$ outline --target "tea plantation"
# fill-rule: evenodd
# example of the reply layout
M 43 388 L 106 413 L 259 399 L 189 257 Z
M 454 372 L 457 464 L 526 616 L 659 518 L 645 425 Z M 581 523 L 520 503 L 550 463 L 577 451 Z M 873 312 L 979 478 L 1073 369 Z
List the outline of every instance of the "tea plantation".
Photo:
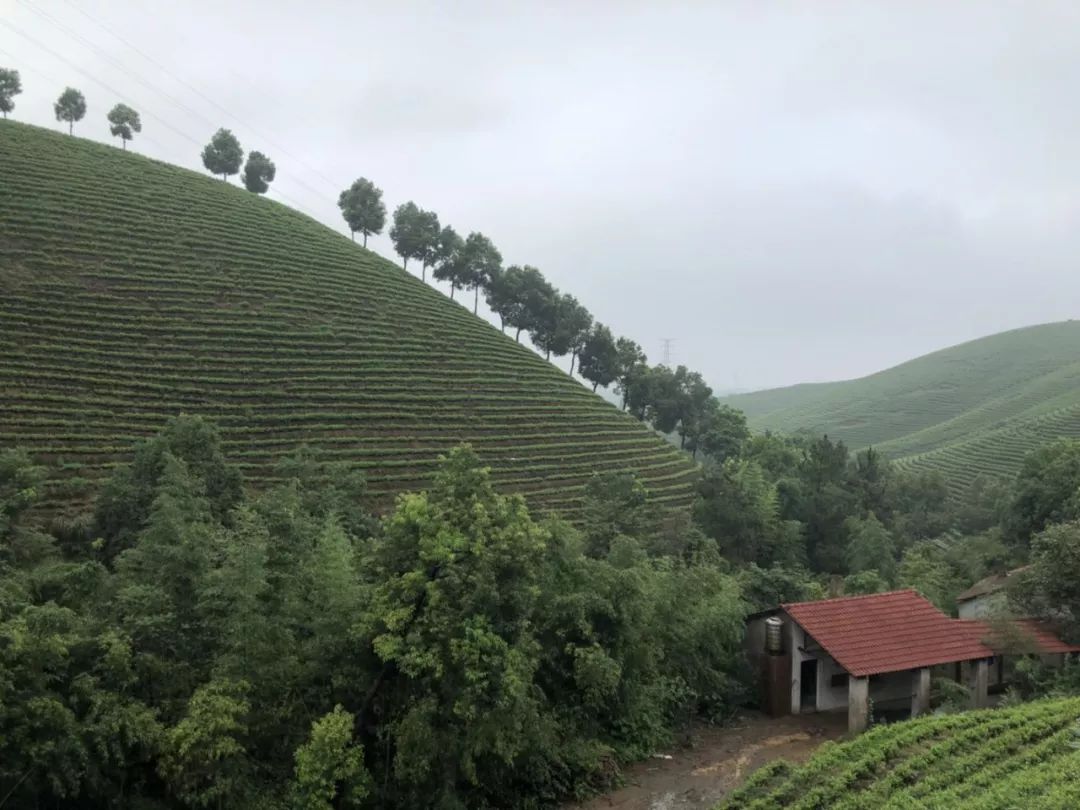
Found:
M 1080 807 L 1080 699 L 1040 701 L 1009 708 L 928 717 L 876 728 L 850 742 L 825 744 L 805 765 L 794 767 L 779 759 L 760 769 L 717 810 L 909 810 L 916 807 L 925 810 L 1063 810 Z
M 1080 437 L 1080 321 L 1067 321 L 1008 331 L 930 354 L 865 378 L 841 382 L 798 386 L 729 397 L 724 402 L 745 411 L 753 429 L 787 432 L 809 430 L 841 439 L 854 449 L 872 445 L 912 469 L 941 471 L 957 492 L 982 472 L 1010 478 L 1016 471 L 1024 455 L 1038 445 L 1062 437 Z
M 396 492 L 426 486 L 439 454 L 463 441 L 472 442 L 503 490 L 526 493 L 533 506 L 575 516 L 585 482 L 597 471 L 632 470 L 644 480 L 658 505 L 688 503 L 696 472 L 686 456 L 523 346 L 399 268 L 302 214 L 224 182 L 105 146 L 4 120 L 0 130 L 0 446 L 21 445 L 55 470 L 47 497 L 52 506 L 88 500 L 113 467 L 129 459 L 133 442 L 156 433 L 170 416 L 183 412 L 213 418 L 221 427 L 227 451 L 255 486 L 272 478 L 274 462 L 304 443 L 326 460 L 353 460 L 366 470 L 370 489 L 386 502 Z

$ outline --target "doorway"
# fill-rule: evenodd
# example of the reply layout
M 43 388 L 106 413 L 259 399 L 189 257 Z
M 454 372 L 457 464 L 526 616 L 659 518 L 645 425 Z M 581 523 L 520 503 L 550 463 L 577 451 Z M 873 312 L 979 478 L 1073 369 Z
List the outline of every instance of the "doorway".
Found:
M 810 659 L 801 661 L 800 668 L 800 711 L 805 712 L 812 712 L 817 710 L 817 677 L 818 663 L 816 659 Z

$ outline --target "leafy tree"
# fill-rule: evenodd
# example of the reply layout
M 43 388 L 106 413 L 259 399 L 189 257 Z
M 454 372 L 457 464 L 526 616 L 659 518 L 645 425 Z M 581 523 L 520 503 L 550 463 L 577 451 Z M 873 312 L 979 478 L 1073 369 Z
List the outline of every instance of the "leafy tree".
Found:
M 852 573 L 875 571 L 887 582 L 893 581 L 896 574 L 896 544 L 891 534 L 871 511 L 865 518 L 849 517 L 845 522 L 845 529 L 848 535 L 846 558 L 848 570 Z
M 572 353 L 571 374 L 575 359 L 592 324 L 592 315 L 570 294 L 559 294 L 552 289 L 552 295 L 538 302 L 538 306 L 531 319 L 530 336 L 534 344 L 545 353 L 546 359 L 550 359 L 552 353 L 558 356 Z
M 593 474 L 586 485 L 583 504 L 583 529 L 586 553 L 595 557 L 606 557 L 617 538 L 621 536 L 640 538 L 644 536 L 649 525 L 648 490 L 632 473 Z
M 572 303 L 560 310 L 560 317 L 559 330 L 566 333 L 566 338 L 572 358 L 569 373 L 572 377 L 575 363 L 591 333 L 593 324 L 593 318 L 590 312 L 574 298 Z
M 619 356 L 615 338 L 607 326 L 597 323 L 590 331 L 582 346 L 580 354 L 579 372 L 583 378 L 593 383 L 593 392 L 600 386 L 607 387 L 616 380 L 619 372 Z
M 542 316 L 547 311 L 551 301 L 557 294 L 555 290 L 537 268 L 526 265 L 509 267 L 502 280 L 504 297 L 496 311 L 505 318 L 505 323 L 515 329 L 515 340 L 519 342 L 521 331 L 532 331 Z
M 370 777 L 365 768 L 363 747 L 353 743 L 353 730 L 354 718 L 338 704 L 334 710 L 313 723 L 309 740 L 295 751 L 294 807 L 298 810 L 334 810 L 338 808 L 359 808 L 370 791 Z
M 127 141 L 132 140 L 135 133 L 141 132 L 141 121 L 138 112 L 125 104 L 119 103 L 109 112 L 107 118 L 110 125 L 110 132 L 115 137 L 120 137 L 125 151 Z
M 82 120 L 86 112 L 86 102 L 82 92 L 68 86 L 54 105 L 54 111 L 57 120 L 67 122 L 69 126 L 69 135 L 73 134 L 74 123 Z
M 1080 638 L 1080 520 L 1049 525 L 1031 539 L 1031 565 L 1019 574 L 1014 584 L 1010 586 L 1010 599 L 1017 607 L 1020 614 L 1048 619 L 1060 625 L 1074 643 Z
M 894 487 L 896 517 L 894 522 L 897 533 L 911 540 L 931 539 L 941 535 L 952 525 L 953 519 L 949 504 L 949 495 L 947 483 L 939 471 L 912 473 L 898 478 Z
M 399 206 L 394 210 L 393 221 L 389 234 L 396 251 L 403 258 L 403 270 L 407 268 L 407 263 L 410 258 L 423 259 L 428 249 L 426 238 L 423 228 L 425 224 L 423 217 L 424 213 L 415 203 L 410 201 Z
M 907 549 L 902 555 L 898 569 L 897 581 L 900 587 L 914 588 L 943 611 L 951 613 L 955 606 L 955 597 L 963 589 L 964 585 L 949 562 L 944 551 L 937 545 L 928 541 L 921 541 Z
M 439 218 L 437 214 L 431 211 L 421 210 L 418 218 L 417 229 L 421 251 L 420 259 L 422 268 L 422 280 L 426 281 L 426 272 L 428 268 L 433 266 L 438 259 L 441 231 Z
M 433 277 L 440 281 L 448 281 L 451 285 L 451 300 L 453 300 L 456 288 L 464 282 L 463 264 L 462 255 L 464 248 L 465 242 L 451 226 L 446 226 L 440 231 L 438 246 L 435 255 Z
M 798 522 L 782 520 L 776 487 L 768 481 L 761 467 L 751 460 L 729 459 L 723 463 L 707 465 L 699 485 L 700 498 L 695 505 L 695 519 L 707 535 L 716 540 L 721 554 L 726 558 L 767 568 L 775 565 L 800 566 L 805 562 L 805 552 Z
M 269 190 L 269 185 L 276 178 L 276 168 L 273 162 L 261 152 L 253 151 L 249 154 L 243 170 L 242 180 L 246 189 L 251 192 L 258 194 L 264 194 Z
M 479 293 L 482 288 L 486 289 L 492 280 L 498 276 L 502 268 L 502 256 L 489 239 L 481 233 L 471 232 L 465 241 L 459 255 L 460 259 L 458 277 L 463 287 L 474 290 L 474 314 L 477 314 Z
M 199 417 L 181 416 L 169 420 L 159 435 L 137 445 L 132 465 L 117 470 L 104 486 L 95 508 L 95 532 L 104 538 L 106 554 L 110 558 L 129 545 L 147 523 L 164 473 L 170 457 L 183 463 L 187 474 L 195 479 L 195 486 L 208 498 L 213 517 L 221 522 L 241 500 L 241 478 L 237 470 L 227 465 L 222 448 L 220 435 L 215 425 Z
M 1080 439 L 1063 439 L 1034 450 L 1026 456 L 1014 483 L 1012 496 L 1003 524 L 1007 540 L 1026 547 L 1034 535 L 1053 523 L 1070 521 L 1080 517 Z
M 22 92 L 20 75 L 18 71 L 12 69 L 0 68 L 0 111 L 6 119 L 9 112 L 14 111 L 14 96 Z
M 382 199 L 382 190 L 365 178 L 359 178 L 347 189 L 339 195 L 338 204 L 355 242 L 355 233 L 360 232 L 363 237 L 363 246 L 366 247 L 368 235 L 376 235 L 382 232 L 386 218 L 386 209 Z
M 248 685 L 242 682 L 214 681 L 198 688 L 193 694 L 183 718 L 168 731 L 160 770 L 179 799 L 192 807 L 241 807 L 250 797 L 250 775 L 253 765 L 247 755 L 244 738 L 247 732 L 246 717 L 252 708 L 246 698 Z
M 210 142 L 202 151 L 202 160 L 205 168 L 215 175 L 220 174 L 226 182 L 229 176 L 239 173 L 242 163 L 244 153 L 239 142 L 230 130 L 222 128 L 215 133 Z
M 843 579 L 842 587 L 843 595 L 848 596 L 873 594 L 888 591 L 891 587 L 890 583 L 875 570 L 865 570 L 857 573 L 850 574 Z
M 699 429 L 693 433 L 687 443 L 687 447 L 695 455 L 700 450 L 715 461 L 720 462 L 740 456 L 750 437 L 750 432 L 743 412 L 727 405 L 720 405 L 716 399 L 710 399 L 701 417 Z
M 622 396 L 622 407 L 625 411 L 628 406 L 628 397 L 632 386 L 638 378 L 644 374 L 648 368 L 646 356 L 639 345 L 635 342 L 627 338 L 618 338 L 616 342 L 617 356 L 617 392 Z
M 376 705 L 385 719 L 404 806 L 464 806 L 459 790 L 477 790 L 488 782 L 487 773 L 509 765 L 533 746 L 541 694 L 531 686 L 538 662 L 536 643 L 529 631 L 546 544 L 546 534 L 530 520 L 522 498 L 495 495 L 488 472 L 469 448 L 458 448 L 445 458 L 430 493 L 402 496 L 373 552 L 371 573 L 376 584 L 371 615 L 373 648 L 384 664 L 358 722 L 363 726 Z

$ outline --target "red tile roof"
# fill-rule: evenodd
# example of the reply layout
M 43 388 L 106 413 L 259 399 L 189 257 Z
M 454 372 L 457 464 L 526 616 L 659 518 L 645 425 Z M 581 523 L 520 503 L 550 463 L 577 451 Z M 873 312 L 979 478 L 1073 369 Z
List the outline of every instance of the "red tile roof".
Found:
M 984 621 L 951 619 L 913 589 L 892 592 L 781 605 L 782 609 L 850 674 L 859 677 L 995 656 L 995 649 L 983 642 L 991 639 L 997 631 L 992 623 Z M 1045 625 L 1031 619 L 1018 619 L 1013 622 L 1026 642 L 1042 653 L 1080 652 L 1080 647 L 1064 643 Z
M 1025 618 L 1007 620 L 1013 627 L 1013 634 L 997 639 L 1004 632 L 995 622 L 984 620 L 955 620 L 967 626 L 968 632 L 990 647 L 1006 654 L 1011 649 L 1017 653 L 1067 653 L 1080 652 L 1080 646 L 1069 644 L 1061 640 L 1056 634 L 1051 626 L 1036 619 Z
M 784 611 L 849 673 L 857 677 L 905 670 L 993 656 L 994 652 L 981 642 L 980 635 L 947 616 L 913 589 L 885 593 L 782 605 Z

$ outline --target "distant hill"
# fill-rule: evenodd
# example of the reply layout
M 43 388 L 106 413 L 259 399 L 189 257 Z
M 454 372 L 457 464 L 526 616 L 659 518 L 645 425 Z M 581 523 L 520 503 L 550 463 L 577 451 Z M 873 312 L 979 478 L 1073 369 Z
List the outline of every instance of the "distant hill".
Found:
M 1080 730 L 1080 699 L 1040 701 L 1005 708 L 928 716 L 905 722 L 877 726 L 850 742 L 823 745 L 805 764 L 796 766 L 777 759 L 753 773 L 745 785 L 726 799 L 716 810 L 786 810 L 790 808 L 840 808 L 872 810 L 879 808 L 1013 808 L 1056 810 L 1080 807 Z
M 397 492 L 427 485 L 438 455 L 462 441 L 472 442 L 503 490 L 526 493 L 535 506 L 574 516 L 586 481 L 595 471 L 632 470 L 644 480 L 658 503 L 686 504 L 697 472 L 689 460 L 648 429 L 481 319 L 391 263 L 294 210 L 215 179 L 89 141 L 0 120 L 0 446 L 20 445 L 57 469 L 48 494 L 53 506 L 90 498 L 113 467 L 130 459 L 133 443 L 156 432 L 168 417 L 183 412 L 211 417 L 221 426 L 227 451 L 254 485 L 267 481 L 276 459 L 306 443 L 325 459 L 357 461 L 367 472 L 370 488 L 386 502 Z
M 1080 321 L 1065 321 L 1008 331 L 944 349 L 861 379 L 832 383 L 799 385 L 728 397 L 723 401 L 745 411 L 753 429 L 789 432 L 808 430 L 839 438 L 855 449 L 872 445 L 912 468 L 942 470 L 958 488 L 970 482 L 981 471 L 1007 476 L 1014 474 L 1024 454 L 1040 444 L 1062 436 L 1080 436 Z

